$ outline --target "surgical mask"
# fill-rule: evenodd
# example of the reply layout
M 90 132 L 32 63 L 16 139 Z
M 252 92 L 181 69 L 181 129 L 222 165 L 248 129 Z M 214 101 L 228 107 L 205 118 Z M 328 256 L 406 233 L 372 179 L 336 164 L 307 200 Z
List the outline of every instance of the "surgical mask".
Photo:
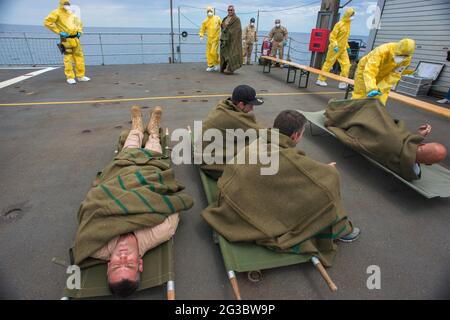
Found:
M 352 15 L 349 19 L 351 20 L 349 21 L 352 21 L 356 18 L 353 16 Z
M 406 58 L 406 56 L 394 56 L 394 62 L 397 64 L 399 64 L 403 62 Z
M 64 8 L 65 10 L 70 12 L 71 10 L 71 6 L 69 5 L 64 5 Z
M 208 17 L 212 17 L 213 16 L 213 12 L 209 12 L 207 13 Z
M 281 25 L 282 24 L 275 24 L 275 25 L 278 29 Z
M 253 21 L 252 23 L 250 23 L 251 26 L 255 26 L 254 25 Z

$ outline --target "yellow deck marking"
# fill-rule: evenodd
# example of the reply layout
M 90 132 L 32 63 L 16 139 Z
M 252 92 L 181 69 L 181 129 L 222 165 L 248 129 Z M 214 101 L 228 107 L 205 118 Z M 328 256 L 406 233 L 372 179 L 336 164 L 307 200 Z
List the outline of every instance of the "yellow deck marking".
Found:
M 212 98 L 229 97 L 231 94 L 208 94 L 204 95 L 167 96 L 133 98 L 112 99 L 94 100 L 67 101 L 51 102 L 34 102 L 12 103 L 0 103 L 0 107 L 30 106 L 70 105 L 83 104 L 105 103 L 122 102 L 133 102 L 142 101 L 163 100 L 185 99 L 204 98 Z M 258 94 L 258 96 L 289 96 L 312 95 L 339 94 L 343 94 L 343 91 L 334 91 L 332 92 L 297 92 L 275 93 L 266 93 Z

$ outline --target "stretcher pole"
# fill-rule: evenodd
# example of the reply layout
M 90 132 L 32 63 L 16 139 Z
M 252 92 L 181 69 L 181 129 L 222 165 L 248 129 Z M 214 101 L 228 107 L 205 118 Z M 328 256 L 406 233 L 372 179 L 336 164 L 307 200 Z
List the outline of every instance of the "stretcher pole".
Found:
M 167 300 L 175 300 L 175 282 L 173 280 L 169 280 L 167 283 Z
M 312 264 L 314 265 L 321 275 L 323 279 L 324 279 L 331 291 L 335 292 L 338 288 L 337 287 L 330 277 L 326 271 L 324 267 L 320 261 L 317 257 L 313 256 L 311 259 Z
M 234 271 L 230 270 L 227 273 L 236 299 L 238 300 L 242 300 L 236 276 Z

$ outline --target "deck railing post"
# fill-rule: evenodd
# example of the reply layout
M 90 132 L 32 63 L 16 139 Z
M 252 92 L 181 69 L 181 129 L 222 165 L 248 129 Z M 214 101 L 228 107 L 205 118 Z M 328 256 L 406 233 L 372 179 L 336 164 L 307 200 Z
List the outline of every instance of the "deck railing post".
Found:
M 102 38 L 101 33 L 97 34 L 99 35 L 99 40 L 101 52 L 102 60 L 102 65 L 105 65 L 104 56 L 103 46 L 102 42 Z
M 142 63 L 145 64 L 144 49 L 143 38 L 143 34 L 140 34 L 141 44 L 141 51 Z
M 26 32 L 22 33 L 24 34 L 24 38 L 27 46 L 28 51 L 30 55 L 31 61 L 33 65 L 35 64 L 32 52 L 29 44 L 28 39 L 26 35 Z
M 181 63 L 182 61 L 181 55 L 182 57 L 181 48 L 181 27 L 180 16 L 181 18 L 180 6 L 178 6 L 178 42 L 178 51 L 179 61 L 177 62 Z

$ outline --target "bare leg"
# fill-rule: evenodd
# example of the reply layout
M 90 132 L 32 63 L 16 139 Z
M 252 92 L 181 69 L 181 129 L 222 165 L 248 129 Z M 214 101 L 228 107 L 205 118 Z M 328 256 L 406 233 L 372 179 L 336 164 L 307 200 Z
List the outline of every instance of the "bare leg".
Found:
M 147 130 L 149 134 L 149 138 L 145 146 L 145 149 L 156 152 L 161 153 L 162 153 L 162 148 L 160 142 L 160 137 L 159 133 L 160 129 L 160 121 L 162 113 L 162 108 L 158 106 L 157 105 L 151 114 L 150 120 L 148 126 L 147 125 Z
M 131 110 L 132 128 L 126 140 L 124 145 L 124 149 L 129 148 L 141 148 L 142 144 L 144 127 L 143 124 L 142 117 L 142 113 L 140 107 L 136 106 L 133 106 Z

